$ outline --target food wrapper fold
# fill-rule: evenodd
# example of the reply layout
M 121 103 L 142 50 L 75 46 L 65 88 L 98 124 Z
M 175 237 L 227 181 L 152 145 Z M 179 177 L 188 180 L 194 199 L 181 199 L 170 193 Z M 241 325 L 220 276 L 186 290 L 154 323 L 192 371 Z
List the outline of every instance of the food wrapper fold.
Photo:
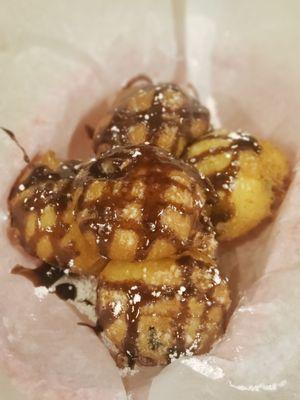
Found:
M 237 279 L 238 302 L 225 335 L 206 356 L 179 359 L 162 370 L 158 368 L 144 368 L 137 374 L 124 380 L 105 347 L 88 329 L 77 325 L 80 318 L 68 305 L 55 297 L 34 289 L 30 283 L 9 273 L 14 264 L 33 266 L 35 262 L 9 243 L 7 235 L 9 220 L 6 201 L 11 185 L 24 164 L 19 149 L 4 135 L 0 137 L 0 243 L 1 247 L 0 292 L 0 378 L 1 392 L 6 399 L 86 400 L 133 399 L 165 400 L 188 399 L 272 399 L 289 400 L 300 397 L 300 384 L 297 376 L 300 362 L 300 290 L 300 163 L 299 104 L 300 100 L 299 49 L 297 38 L 300 33 L 298 19 L 300 2 L 242 1 L 138 1 L 54 0 L 50 2 L 2 0 L 0 17 L 0 125 L 13 130 L 30 155 L 51 148 L 66 157 L 88 156 L 90 145 L 84 134 L 84 122 L 95 124 L 97 112 L 120 86 L 136 74 L 146 73 L 156 81 L 175 80 L 180 83 L 192 83 L 198 91 L 201 99 L 211 110 L 214 125 L 235 129 L 240 128 L 272 140 L 286 152 L 291 165 L 291 181 L 286 197 L 272 221 L 235 247 L 221 251 L 220 266 Z

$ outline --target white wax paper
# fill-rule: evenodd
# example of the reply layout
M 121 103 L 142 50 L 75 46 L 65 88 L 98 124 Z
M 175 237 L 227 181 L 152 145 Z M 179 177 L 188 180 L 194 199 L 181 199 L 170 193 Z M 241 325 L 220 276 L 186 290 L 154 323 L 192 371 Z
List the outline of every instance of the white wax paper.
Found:
M 84 135 L 81 119 L 94 122 L 101 103 L 131 77 L 139 73 L 147 73 L 156 80 L 174 80 L 192 83 L 199 91 L 201 98 L 212 111 L 214 123 L 231 128 L 243 128 L 272 139 L 287 152 L 293 169 L 293 179 L 286 197 L 273 222 L 233 250 L 224 251 L 220 262 L 224 269 L 238 271 L 240 303 L 234 313 L 226 334 L 209 355 L 176 361 L 157 375 L 157 369 L 148 369 L 123 382 L 106 349 L 89 330 L 75 325 L 79 318 L 67 305 L 55 297 L 37 298 L 30 283 L 8 273 L 17 262 L 30 267 L 34 262 L 9 244 L 6 233 L 8 222 L 6 200 L 10 187 L 23 164 L 20 152 L 6 136 L 0 136 L 0 242 L 1 246 L 0 293 L 0 364 L 4 372 L 0 379 L 1 395 L 4 399 L 93 400 L 126 399 L 126 390 L 135 399 L 165 400 L 188 399 L 222 400 L 267 399 L 290 400 L 300 398 L 300 385 L 297 375 L 300 365 L 300 290 L 300 225 L 299 118 L 298 105 L 300 100 L 298 2 L 294 1 L 180 1 L 149 1 L 53 0 L 49 2 L 37 0 L 2 0 L 0 15 L 0 124 L 14 131 L 31 156 L 40 151 L 53 147 L 61 156 L 84 154 L 71 135 Z

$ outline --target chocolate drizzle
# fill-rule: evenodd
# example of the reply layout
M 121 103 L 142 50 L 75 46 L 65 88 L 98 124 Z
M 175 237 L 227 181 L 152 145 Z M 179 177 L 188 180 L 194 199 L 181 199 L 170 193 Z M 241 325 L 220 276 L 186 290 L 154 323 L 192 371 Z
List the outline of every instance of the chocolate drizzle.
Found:
M 261 150 L 261 146 L 255 138 L 246 133 L 238 131 L 230 133 L 226 136 L 222 136 L 214 133 L 210 133 L 201 137 L 199 142 L 214 139 L 224 139 L 229 141 L 228 145 L 217 147 L 213 147 L 202 153 L 189 159 L 188 162 L 193 165 L 208 157 L 226 153 L 230 153 L 231 160 L 227 167 L 222 170 L 207 176 L 216 190 L 231 190 L 231 185 L 238 173 L 239 169 L 239 155 L 240 151 L 251 150 L 258 154 Z
M 43 286 L 49 289 L 60 279 L 65 276 L 65 272 L 61 269 L 46 263 L 42 263 L 41 265 L 34 269 L 26 268 L 22 266 L 18 265 L 12 269 L 11 273 L 16 275 L 20 275 L 26 278 L 32 282 L 35 287 L 39 287 Z M 62 283 L 55 286 L 53 292 L 57 294 L 57 296 L 63 300 L 75 300 L 77 295 L 77 290 L 74 284 L 70 283 Z
M 11 273 L 16 275 L 20 275 L 28 279 L 32 282 L 35 287 L 43 286 L 49 288 L 57 281 L 65 275 L 63 270 L 46 263 L 42 263 L 41 265 L 34 269 L 25 268 L 25 267 L 18 265 L 12 269 Z
M 175 339 L 175 345 L 168 351 L 166 362 L 170 362 L 172 358 L 177 358 L 187 353 L 186 336 L 185 330 L 188 320 L 191 316 L 188 302 L 191 297 L 195 297 L 200 302 L 206 302 L 206 312 L 202 318 L 202 330 L 205 323 L 208 311 L 212 305 L 216 304 L 216 301 L 212 299 L 212 294 L 215 284 L 208 292 L 202 289 L 192 280 L 192 274 L 197 267 L 207 271 L 209 266 L 188 256 L 184 256 L 177 260 L 177 263 L 181 268 L 182 283 L 178 286 L 156 285 L 149 285 L 141 281 L 126 281 L 112 282 L 104 280 L 100 284 L 100 289 L 111 291 L 121 291 L 127 295 L 127 307 L 125 311 L 125 319 L 127 327 L 122 349 L 120 354 L 126 357 L 128 366 L 132 369 L 138 360 L 151 366 L 151 359 L 145 359 L 140 355 L 137 341 L 140 331 L 139 323 L 141 314 L 141 310 L 144 306 L 156 302 L 161 299 L 180 299 L 180 309 L 174 321 L 173 336 Z M 113 306 L 109 307 L 101 307 L 101 303 L 98 312 L 98 327 L 100 327 L 100 331 L 105 331 L 113 323 L 118 319 L 120 314 L 114 310 Z M 149 347 L 156 351 L 160 344 L 155 338 L 155 328 L 150 326 L 149 329 Z M 192 351 L 197 352 L 198 348 L 196 347 Z M 98 294 L 99 298 L 101 299 L 101 294 Z
M 152 84 L 152 82 L 151 78 L 144 74 L 139 74 L 128 81 L 124 87 L 126 90 L 126 88 L 130 88 L 138 83 L 143 82 L 145 82 L 149 84 Z
M 77 295 L 77 290 L 75 285 L 70 283 L 64 283 L 57 285 L 55 289 L 55 292 L 59 298 L 66 301 L 69 300 L 75 300 Z
M 147 304 L 157 301 L 156 291 L 160 292 L 160 298 L 174 298 L 180 287 L 154 286 L 149 286 L 142 282 L 131 281 L 115 282 L 105 282 L 101 283 L 101 287 L 108 290 L 120 290 L 126 294 L 128 298 L 128 303 L 125 315 L 125 317 L 127 328 L 123 344 L 122 354 L 126 356 L 128 367 L 133 368 L 140 355 L 137 347 L 138 327 L 140 316 L 140 309 Z M 111 308 L 100 309 L 98 321 L 102 331 L 105 331 L 118 317 Z
M 140 305 L 143 298 L 143 302 L 149 300 L 149 294 L 145 287 L 140 287 L 136 285 L 130 285 L 127 290 L 128 302 L 128 306 L 126 314 L 127 330 L 126 336 L 124 342 L 124 353 L 126 354 L 128 361 L 128 366 L 132 369 L 137 358 L 137 347 L 136 345 L 138 333 L 138 325 L 140 313 Z M 138 296 L 137 302 L 136 300 L 136 296 Z
M 23 158 L 26 163 L 30 163 L 30 159 L 26 151 L 22 145 L 21 145 L 17 139 L 15 134 L 11 131 L 3 127 L 0 127 L 9 137 L 17 146 L 22 152 L 23 154 Z
M 223 135 L 215 133 L 210 133 L 201 137 L 198 142 L 207 141 L 215 139 L 219 139 L 228 141 L 228 144 L 209 148 L 209 149 L 195 156 L 193 156 L 187 160 L 191 164 L 197 166 L 197 163 L 210 157 L 225 153 L 229 154 L 230 160 L 228 164 L 223 170 L 215 172 L 207 176 L 213 187 L 218 192 L 222 192 L 228 195 L 232 190 L 232 186 L 238 174 L 240 167 L 239 159 L 241 151 L 251 150 L 258 154 L 261 150 L 261 147 L 259 143 L 255 138 L 244 132 L 239 131 L 235 132 L 231 132 L 226 135 Z M 231 211 L 226 211 L 218 212 L 218 207 L 213 211 L 212 218 L 213 226 L 220 222 L 226 222 L 231 216 Z
M 11 191 L 9 198 L 9 204 L 11 211 L 11 224 L 15 231 L 13 232 L 27 251 L 34 256 L 36 255 L 36 247 L 39 240 L 46 235 L 55 254 L 50 258 L 46 260 L 53 264 L 65 265 L 71 259 L 76 255 L 71 246 L 64 250 L 58 248 L 61 238 L 68 232 L 69 226 L 63 220 L 63 214 L 72 200 L 73 193 L 72 191 L 74 179 L 78 172 L 80 165 L 79 161 L 70 160 L 66 162 L 58 162 L 54 155 L 48 154 L 53 164 L 57 163 L 57 169 L 51 168 L 38 158 L 30 164 L 17 180 Z M 51 212 L 55 214 L 55 223 L 50 226 L 42 228 L 40 222 L 43 217 L 47 206 L 51 207 Z M 32 223 L 35 227 L 30 237 L 26 236 L 26 232 L 29 215 L 35 215 L 35 221 Z
M 127 108 L 127 101 L 132 95 L 132 91 L 124 100 L 117 104 L 113 112 L 111 120 L 107 126 L 95 132 L 94 141 L 94 146 L 95 152 L 101 152 L 114 147 L 123 146 L 132 143 L 128 135 L 131 128 L 138 126 L 144 127 L 146 132 L 146 138 L 141 143 L 146 144 L 159 145 L 159 139 L 162 131 L 166 127 L 176 129 L 176 137 L 168 151 L 172 154 L 178 155 L 179 142 L 183 140 L 185 144 L 194 140 L 194 136 L 191 132 L 191 125 L 193 121 L 200 120 L 203 122 L 203 128 L 206 132 L 209 127 L 209 112 L 198 100 L 188 96 L 175 84 L 169 83 L 156 85 L 149 83 L 137 88 L 135 94 L 141 91 L 152 96 L 152 104 L 146 110 L 134 112 Z M 169 107 L 163 99 L 169 89 L 173 91 L 174 97 L 178 96 L 183 99 L 183 104 L 178 107 Z M 129 82 L 129 86 L 135 83 L 135 79 L 133 82 Z
M 206 195 L 213 192 L 213 188 L 208 186 L 207 181 L 192 168 L 183 162 L 178 160 L 172 159 L 159 149 L 151 146 L 128 146 L 121 148 L 115 149 L 87 165 L 75 179 L 74 186 L 84 187 L 76 209 L 79 220 L 79 225 L 82 231 L 92 231 L 103 256 L 110 258 L 110 246 L 115 235 L 116 229 L 134 231 L 138 238 L 138 245 L 135 253 L 134 260 L 143 260 L 147 257 L 152 246 L 156 239 L 165 239 L 173 245 L 177 254 L 195 245 L 194 240 L 198 232 L 202 232 L 212 234 L 212 228 L 209 220 L 202 211 Z M 192 225 L 187 239 L 180 239 L 167 225 L 162 223 L 161 215 L 168 210 L 191 218 Z M 182 190 L 190 196 L 190 207 L 165 198 L 164 194 L 170 186 L 175 190 Z M 86 194 L 92 182 L 105 182 L 105 186 L 101 195 L 98 199 L 92 201 L 86 200 Z M 122 213 L 125 208 L 133 204 L 139 209 L 140 218 L 124 218 Z M 143 186 L 142 195 L 132 194 L 136 185 Z M 182 180 L 172 178 L 172 173 L 185 176 Z M 119 189 L 115 192 L 115 186 L 120 183 Z
M 213 239 L 212 226 L 203 209 L 207 194 L 214 192 L 205 179 L 198 174 L 196 170 L 182 161 L 171 158 L 162 150 L 153 146 L 128 146 L 112 150 L 104 155 L 84 164 L 74 161 L 63 163 L 58 161 L 50 154 L 46 163 L 43 158 L 39 159 L 25 170 L 13 188 L 9 199 L 12 225 L 15 229 L 16 236 L 25 249 L 31 254 L 54 265 L 62 266 L 70 264 L 91 270 L 101 269 L 108 259 L 116 259 L 120 256 L 112 249 L 117 240 L 130 241 L 135 245 L 126 259 L 130 261 L 146 259 L 154 247 L 163 243 L 167 248 L 165 257 L 169 255 L 180 254 L 187 249 L 194 248 L 200 249 L 211 244 Z M 100 194 L 90 196 L 91 188 L 94 183 L 102 187 Z M 186 234 L 181 236 L 181 222 L 185 224 Z M 126 246 L 119 243 L 116 247 L 122 251 Z M 178 221 L 172 225 L 172 219 L 177 217 Z M 87 240 L 95 240 L 95 244 L 91 243 Z
M 24 247 L 34 249 L 33 254 L 49 261 L 52 265 L 45 263 L 33 270 L 18 266 L 11 273 L 24 276 L 32 281 L 35 286 L 43 286 L 54 291 L 62 300 L 76 300 L 77 288 L 71 283 L 65 282 L 63 269 L 53 267 L 67 265 L 79 255 L 84 255 L 84 263 L 92 248 L 94 262 L 102 257 L 107 260 L 121 256 L 110 252 L 116 236 L 119 231 L 134 233 L 136 246 L 131 261 L 141 261 L 147 259 L 157 240 L 172 248 L 167 256 L 182 255 L 189 251 L 204 251 L 209 258 L 212 252 L 211 246 L 214 236 L 212 225 L 204 209 L 206 198 L 215 199 L 215 192 L 210 183 L 193 168 L 180 160 L 175 160 L 157 147 L 165 132 L 175 135 L 168 150 L 171 154 L 179 156 L 185 145 L 195 139 L 194 122 L 205 132 L 209 129 L 209 112 L 197 100 L 189 97 L 175 84 L 154 85 L 143 76 L 129 83 L 126 89 L 130 89 L 142 79 L 147 81 L 141 88 L 151 107 L 134 113 L 128 106 L 129 97 L 117 104 L 108 127 L 104 131 L 98 132 L 87 129 L 90 136 L 94 135 L 95 150 L 99 150 L 100 146 L 116 148 L 84 164 L 75 161 L 59 162 L 53 155 L 33 161 L 17 181 L 10 194 L 13 227 L 19 224 L 20 242 L 29 241 Z M 178 309 L 171 331 L 171 338 L 165 362 L 187 353 L 186 325 L 193 316 L 189 306 L 189 299 L 194 298 L 200 302 L 206 302 L 210 295 L 208 288 L 204 289 L 193 280 L 192 275 L 195 269 L 208 269 L 207 265 L 188 256 L 182 256 L 176 263 L 180 267 L 181 285 L 149 285 L 143 281 L 123 281 L 117 282 L 99 281 L 99 287 L 109 290 L 121 291 L 127 298 L 124 312 L 127 329 L 123 341 L 121 354 L 126 356 L 128 367 L 133 368 L 136 361 L 143 358 L 138 345 L 141 308 L 162 299 L 170 299 Z M 99 309 L 97 326 L 93 328 L 96 334 L 109 328 L 119 316 L 118 311 L 109 305 Z M 128 146 L 131 128 L 143 127 L 145 136 L 144 144 L 139 146 Z M 147 340 L 152 351 L 157 351 L 162 344 L 156 336 L 156 327 L 149 325 Z M 244 137 L 230 146 L 234 158 L 236 149 L 243 146 Z M 124 251 L 130 242 L 125 234 L 124 245 Z M 42 249 L 41 256 L 37 250 L 37 242 Z M 207 302 L 204 307 L 208 310 L 210 306 Z M 183 229 L 188 233 L 180 235 Z
M 19 178 L 10 193 L 9 200 L 28 189 L 32 189 L 32 192 L 26 196 L 23 202 L 23 206 L 25 210 L 40 212 L 47 205 L 54 205 L 58 212 L 64 210 L 69 199 L 68 198 L 70 193 L 72 182 L 79 170 L 79 161 L 70 160 L 70 161 L 64 163 L 60 163 L 58 170 L 51 170 L 47 165 L 33 165 L 27 177 L 23 179 Z
M 185 338 L 185 334 L 184 332 L 187 319 L 189 316 L 188 298 L 192 295 L 197 295 L 197 290 L 192 282 L 191 277 L 195 263 L 195 260 L 188 256 L 184 256 L 178 260 L 178 264 L 181 265 L 182 270 L 183 282 L 182 286 L 184 290 L 181 295 L 180 304 L 181 305 L 180 310 L 176 319 L 174 322 L 176 327 L 175 336 L 176 342 L 175 347 L 170 353 L 170 355 L 175 354 L 179 357 L 180 355 L 185 354 L 186 350 Z

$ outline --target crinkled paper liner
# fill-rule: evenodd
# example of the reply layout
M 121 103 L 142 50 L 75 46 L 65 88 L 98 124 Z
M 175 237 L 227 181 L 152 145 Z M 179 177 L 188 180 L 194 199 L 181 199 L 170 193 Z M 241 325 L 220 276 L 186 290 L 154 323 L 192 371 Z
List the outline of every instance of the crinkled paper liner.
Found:
M 2 0 L 0 16 L 0 60 L 1 72 L 0 125 L 13 130 L 31 155 L 49 148 L 56 149 L 60 155 L 78 156 L 84 144 L 88 155 L 88 141 L 78 146 L 77 138 L 83 135 L 82 119 L 94 123 L 96 109 L 126 80 L 139 73 L 147 73 L 156 80 L 177 80 L 181 82 L 192 82 L 199 92 L 203 102 L 211 109 L 214 123 L 231 129 L 242 128 L 271 139 L 287 152 L 293 170 L 291 183 L 284 201 L 271 223 L 263 227 L 232 249 L 223 250 L 220 260 L 222 268 L 238 277 L 239 302 L 234 312 L 225 335 L 208 355 L 178 360 L 162 370 L 158 368 L 143 368 L 141 372 L 123 382 L 119 372 L 103 344 L 87 329 L 77 326 L 79 315 L 53 295 L 41 300 L 36 296 L 30 283 L 8 273 L 17 262 L 27 266 L 33 265 L 33 261 L 10 244 L 6 233 L 9 222 L 6 201 L 9 189 L 23 164 L 20 152 L 8 138 L 0 136 L 0 223 L 1 237 L 0 325 L 1 399 L 82 400 L 137 399 L 163 400 L 190 399 L 297 399 L 300 395 L 300 383 L 297 375 L 300 363 L 300 241 L 299 103 L 300 99 L 299 48 L 297 40 L 299 3 L 292 0 L 288 3 L 265 1 L 240 2 L 168 1 L 82 1 L 54 0 L 50 2 Z

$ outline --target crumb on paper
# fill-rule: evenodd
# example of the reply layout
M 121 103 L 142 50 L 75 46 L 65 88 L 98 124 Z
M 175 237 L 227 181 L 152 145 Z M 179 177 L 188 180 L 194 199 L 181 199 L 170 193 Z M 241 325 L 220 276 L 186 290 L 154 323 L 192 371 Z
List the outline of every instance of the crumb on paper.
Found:
M 128 376 L 132 376 L 136 375 L 139 371 L 139 369 L 135 367 L 136 368 L 132 369 L 129 367 L 125 367 L 121 369 L 119 369 L 120 376 L 123 378 L 127 377 Z
M 36 287 L 34 290 L 35 295 L 40 299 L 38 300 L 43 300 L 49 293 L 49 289 L 47 287 L 43 286 L 38 286 L 40 287 Z

